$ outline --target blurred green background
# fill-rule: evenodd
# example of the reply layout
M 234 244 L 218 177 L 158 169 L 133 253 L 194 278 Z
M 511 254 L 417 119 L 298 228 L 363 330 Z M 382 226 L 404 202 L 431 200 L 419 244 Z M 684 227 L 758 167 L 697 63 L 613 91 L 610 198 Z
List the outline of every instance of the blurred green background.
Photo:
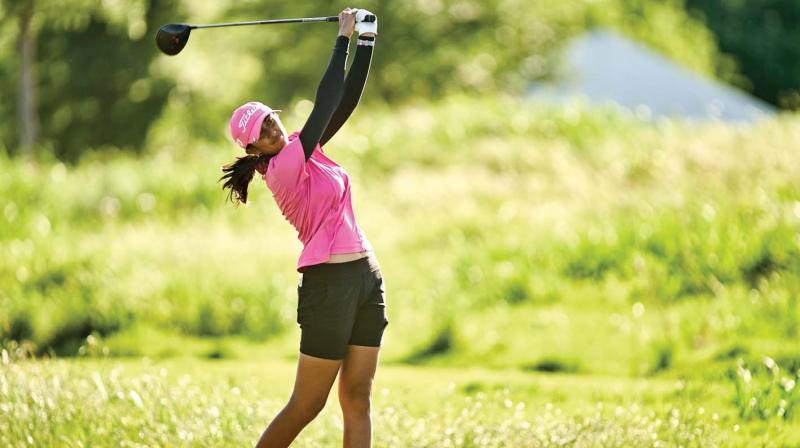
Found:
M 337 30 L 334 24 L 281 25 L 195 31 L 180 56 L 160 55 L 153 40 L 160 25 L 332 15 L 347 5 L 368 8 L 379 16 L 379 34 L 369 79 L 360 107 L 327 148 L 352 176 L 357 218 L 375 247 L 387 282 L 389 319 L 381 361 L 389 365 L 466 366 L 636 378 L 687 378 L 726 385 L 730 397 L 715 397 L 742 421 L 777 419 L 798 429 L 794 413 L 800 399 L 794 384 L 800 368 L 800 117 L 800 46 L 800 4 L 793 0 L 739 1 L 617 0 L 579 1 L 364 0 L 361 4 L 305 2 L 151 0 L 2 0 L 0 7 L 0 341 L 11 351 L 23 348 L 36 356 L 143 356 L 162 358 L 188 354 L 213 359 L 293 358 L 297 350 L 295 261 L 302 246 L 259 180 L 251 184 L 251 204 L 238 209 L 228 204 L 218 182 L 221 166 L 240 154 L 226 133 L 230 112 L 244 101 L 257 100 L 286 111 L 282 116 L 290 132 L 305 123 Z M 520 99 L 532 81 L 554 79 L 559 51 L 570 38 L 598 26 L 609 27 L 652 48 L 694 72 L 734 85 L 782 109 L 776 117 L 751 125 L 642 120 L 622 109 L 575 103 L 552 107 Z

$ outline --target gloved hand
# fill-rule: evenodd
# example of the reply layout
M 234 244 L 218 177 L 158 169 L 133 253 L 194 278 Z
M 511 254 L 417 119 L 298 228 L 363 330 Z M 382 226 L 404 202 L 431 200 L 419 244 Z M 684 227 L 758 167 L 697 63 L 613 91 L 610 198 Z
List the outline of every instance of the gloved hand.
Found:
M 356 15 L 356 20 L 355 31 L 360 35 L 366 33 L 372 33 L 377 35 L 377 16 L 371 12 L 367 10 L 363 9 L 358 9 Z

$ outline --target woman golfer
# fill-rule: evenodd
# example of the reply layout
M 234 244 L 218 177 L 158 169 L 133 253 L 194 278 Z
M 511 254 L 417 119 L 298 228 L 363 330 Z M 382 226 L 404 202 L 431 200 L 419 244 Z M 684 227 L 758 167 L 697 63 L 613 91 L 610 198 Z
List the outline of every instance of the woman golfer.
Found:
M 319 84 L 313 109 L 301 131 L 288 135 L 276 111 L 258 102 L 247 103 L 235 110 L 229 122 L 232 138 L 248 153 L 223 169 L 224 188 L 230 188 L 230 198 L 246 204 L 248 185 L 256 170 L 260 173 L 285 218 L 295 227 L 304 246 L 297 264 L 299 274 L 297 320 L 301 329 L 300 349 L 294 389 L 288 402 L 263 433 L 256 447 L 286 447 L 323 408 L 334 380 L 340 371 L 338 395 L 343 414 L 345 447 L 367 447 L 371 445 L 370 395 L 383 332 L 388 323 L 383 279 L 371 245 L 356 221 L 352 205 L 350 180 L 346 171 L 325 154 L 323 147 L 344 123 L 359 102 L 368 75 L 378 22 L 363 22 L 369 11 L 346 8 L 339 15 L 339 31 L 328 66 Z M 355 29 L 359 34 L 355 58 L 345 80 L 345 67 L 350 37 Z

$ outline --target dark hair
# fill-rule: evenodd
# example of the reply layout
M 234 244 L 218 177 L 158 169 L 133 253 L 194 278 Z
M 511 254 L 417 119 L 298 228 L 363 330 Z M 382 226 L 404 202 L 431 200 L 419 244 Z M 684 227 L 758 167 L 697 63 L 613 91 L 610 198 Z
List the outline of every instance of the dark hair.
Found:
M 238 157 L 236 161 L 230 164 L 223 166 L 221 170 L 225 173 L 218 181 L 226 180 L 222 187 L 223 189 L 230 188 L 228 199 L 237 204 L 246 203 L 248 194 L 248 186 L 252 179 L 256 170 L 263 174 L 266 170 L 266 167 L 271 155 L 262 154 L 260 155 L 250 155 Z

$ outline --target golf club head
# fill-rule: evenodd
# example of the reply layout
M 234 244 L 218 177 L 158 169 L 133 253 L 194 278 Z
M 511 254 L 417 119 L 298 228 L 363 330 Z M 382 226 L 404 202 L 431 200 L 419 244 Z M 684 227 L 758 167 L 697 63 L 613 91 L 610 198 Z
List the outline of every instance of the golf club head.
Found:
M 191 29 L 190 26 L 183 24 L 168 24 L 161 27 L 157 33 L 156 38 L 156 42 L 159 49 L 164 53 L 168 55 L 176 55 L 183 49 L 188 41 Z

